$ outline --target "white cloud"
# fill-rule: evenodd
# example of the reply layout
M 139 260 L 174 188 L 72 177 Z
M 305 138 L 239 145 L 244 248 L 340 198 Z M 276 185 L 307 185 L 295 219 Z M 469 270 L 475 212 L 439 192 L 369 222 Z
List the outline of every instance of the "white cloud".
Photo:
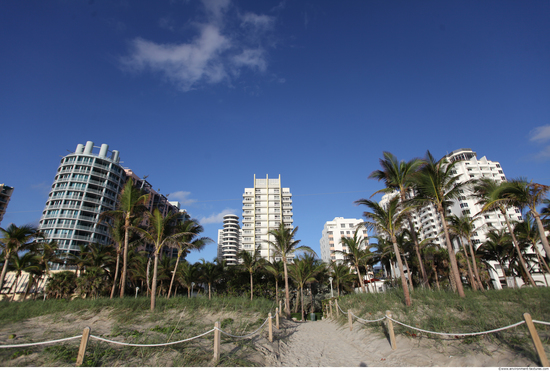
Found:
M 179 201 L 182 205 L 189 205 L 197 201 L 196 199 L 189 199 L 188 197 L 191 193 L 192 192 L 184 191 L 177 191 L 169 194 L 171 195 L 169 196 L 170 200 L 175 200 Z
M 225 82 L 230 84 L 232 79 L 239 77 L 243 69 L 248 69 L 263 72 L 267 70 L 266 51 L 263 47 L 259 46 L 266 31 L 272 27 L 275 17 L 259 15 L 250 12 L 241 17 L 228 15 L 231 0 L 202 0 L 207 17 L 205 23 L 192 23 L 197 31 L 197 35 L 186 42 L 167 44 L 159 43 L 138 37 L 130 41 L 130 54 L 120 59 L 122 67 L 135 72 L 142 72 L 147 70 L 160 75 L 183 91 L 188 91 L 196 89 L 204 85 L 210 85 Z M 161 27 L 173 29 L 175 25 L 167 18 L 162 18 L 159 23 Z M 248 32 L 236 31 L 239 27 L 243 28 Z
M 221 212 L 216 214 L 212 214 L 208 217 L 204 217 L 200 218 L 199 222 L 201 225 L 208 224 L 220 223 L 223 222 L 223 216 L 227 215 L 228 214 L 232 214 L 236 212 L 236 210 L 234 209 L 225 209 Z
M 549 159 L 550 159 L 550 145 L 547 145 L 547 146 L 533 157 L 536 159 L 542 160 Z
M 546 125 L 538 127 L 534 129 L 529 133 L 530 141 L 543 142 L 550 140 L 550 125 Z

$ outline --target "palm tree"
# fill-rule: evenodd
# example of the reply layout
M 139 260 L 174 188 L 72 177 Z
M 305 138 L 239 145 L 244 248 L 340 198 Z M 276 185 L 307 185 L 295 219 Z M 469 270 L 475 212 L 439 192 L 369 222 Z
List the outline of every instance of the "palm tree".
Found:
M 38 229 L 30 225 L 25 225 L 18 227 L 11 223 L 6 229 L 0 227 L 0 248 L 2 249 L 4 257 L 4 262 L 1 275 L 0 276 L 0 291 L 2 290 L 8 268 L 10 258 L 15 254 L 30 249 L 35 243 L 34 238 L 39 236 Z
M 509 233 L 508 235 L 505 230 L 490 229 L 486 235 L 486 241 L 479 246 L 477 251 L 482 261 L 488 262 L 495 261 L 499 263 L 507 286 L 508 286 L 507 276 L 505 271 L 506 267 L 505 262 L 509 261 L 513 247 Z M 492 266 L 487 263 L 488 268 Z M 514 287 L 516 282 L 514 278 Z
M 346 264 L 340 263 L 336 261 L 331 261 L 330 265 L 331 275 L 333 278 L 336 285 L 337 291 L 337 295 L 340 296 L 340 288 L 341 286 L 345 289 L 349 291 L 349 283 L 353 280 L 354 274 L 350 270 L 349 266 Z
M 274 276 L 275 280 L 276 302 L 278 306 L 279 301 L 279 297 L 278 286 L 279 278 L 283 276 L 284 272 L 284 265 L 282 261 L 275 261 L 273 262 L 266 262 L 264 269 L 269 273 Z
M 201 280 L 202 280 L 208 284 L 208 291 L 209 301 L 211 298 L 211 292 L 212 284 L 218 281 L 221 276 L 222 272 L 220 266 L 211 262 L 206 262 L 204 258 L 202 258 L 200 267 L 199 272 L 200 270 L 200 276 Z
M 298 231 L 298 227 L 293 228 L 295 229 L 286 228 L 283 222 L 281 222 L 278 228 L 268 232 L 268 236 L 273 236 L 274 241 L 270 240 L 266 241 L 273 249 L 274 255 L 281 258 L 284 266 L 285 288 L 286 309 L 285 309 L 287 318 L 290 318 L 290 303 L 289 290 L 288 277 L 287 258 L 297 251 L 304 251 L 314 253 L 310 247 L 304 246 L 298 246 L 301 240 L 295 240 L 295 235 Z
M 165 218 L 158 209 L 154 209 L 153 213 L 149 212 L 146 213 L 149 226 L 148 226 L 147 230 L 140 228 L 132 228 L 135 230 L 141 235 L 145 242 L 152 244 L 154 247 L 154 263 L 152 284 L 151 293 L 151 310 L 154 311 L 156 303 L 156 296 L 159 254 L 164 247 L 173 247 L 177 246 L 177 240 L 185 235 L 189 235 L 189 232 L 185 232 L 177 231 L 175 227 L 175 222 L 178 216 L 176 213 L 169 213 Z
M 550 248 L 546 233 L 540 217 L 540 213 L 536 209 L 539 205 L 544 203 L 546 194 L 550 190 L 550 186 L 529 182 L 525 179 L 520 178 L 509 181 L 508 186 L 504 186 L 501 190 L 502 197 L 508 200 L 513 205 L 523 210 L 527 207 L 536 221 L 541 239 L 542 244 L 546 252 L 546 257 L 550 256 Z
M 455 215 L 450 215 L 447 219 L 449 223 L 449 232 L 456 235 L 460 245 L 462 245 L 468 266 L 468 272 L 473 290 L 476 291 L 478 286 L 483 292 L 484 289 L 480 279 L 475 258 L 475 254 L 471 238 L 472 234 L 476 228 L 474 222 L 480 218 L 471 219 L 467 214 L 459 217 Z M 468 243 L 473 264 L 473 273 L 471 267 L 467 250 L 463 243 L 462 239 L 466 239 Z
M 122 252 L 122 248 L 124 244 L 125 236 L 125 230 L 124 226 L 125 222 L 124 218 L 120 214 L 112 218 L 112 223 L 109 223 L 109 234 L 114 243 L 115 247 L 116 256 L 115 271 L 112 288 L 111 290 L 110 299 L 114 298 L 117 282 L 118 281 L 120 256 Z
M 143 194 L 142 191 L 133 186 L 133 179 L 129 178 L 124 188 L 120 194 L 118 201 L 117 210 L 107 211 L 101 214 L 101 218 L 106 217 L 112 217 L 118 215 L 122 216 L 124 219 L 124 226 L 125 234 L 124 239 L 123 262 L 120 297 L 124 297 L 127 275 L 127 263 L 129 239 L 129 230 L 132 228 L 137 228 L 132 226 L 132 219 L 146 209 L 142 206 L 148 201 L 149 195 L 147 194 Z
M 179 267 L 178 277 L 180 282 L 183 286 L 187 288 L 188 292 L 188 298 L 192 297 L 191 296 L 191 290 L 193 285 L 199 278 L 199 274 L 200 274 L 198 266 L 195 264 L 191 264 L 185 260 Z
M 398 162 L 397 158 L 390 152 L 383 152 L 384 159 L 379 159 L 380 165 L 382 169 L 373 171 L 369 176 L 370 179 L 374 179 L 385 182 L 386 188 L 378 191 L 375 194 L 382 192 L 387 193 L 393 191 L 399 191 L 401 203 L 408 199 L 413 185 L 412 180 L 412 176 L 418 172 L 424 163 L 422 159 L 414 158 L 408 162 L 402 161 Z M 421 258 L 417 236 L 413 221 L 410 214 L 407 217 L 409 225 L 409 229 L 414 245 L 422 276 L 422 285 L 429 285 L 423 262 Z
M 432 203 L 436 208 L 443 226 L 451 268 L 451 283 L 454 283 L 460 297 L 465 297 L 462 283 L 454 250 L 450 238 L 447 224 L 445 216 L 447 208 L 452 205 L 454 199 L 458 198 L 462 189 L 467 186 L 467 183 L 458 183 L 459 175 L 453 175 L 453 170 L 456 162 L 449 163 L 445 157 L 437 162 L 428 150 L 426 154 L 425 164 L 420 171 L 414 175 L 413 179 L 416 195 L 413 200 L 416 204 L 421 205 Z
M 176 240 L 177 254 L 177 258 L 168 293 L 168 299 L 170 296 L 178 265 L 181 259 L 186 257 L 189 252 L 193 250 L 196 251 L 201 251 L 206 244 L 213 242 L 209 237 L 199 237 L 197 236 L 205 230 L 196 219 L 191 219 L 186 212 L 184 218 L 184 219 L 178 226 L 177 231 L 186 233 Z
M 323 269 L 324 265 L 323 263 L 315 259 L 315 256 L 312 254 L 305 254 L 302 259 L 295 258 L 293 263 L 289 268 L 289 273 L 292 278 L 296 283 L 300 289 L 301 305 L 301 309 L 302 321 L 306 320 L 305 319 L 304 304 L 304 298 L 303 289 L 305 284 L 311 283 L 316 281 L 315 276 Z
M 514 232 L 523 245 L 531 246 L 532 250 L 534 250 L 537 256 L 539 264 L 541 271 L 545 270 L 550 274 L 550 269 L 544 258 L 539 251 L 537 245 L 540 240 L 540 235 L 538 231 L 535 226 L 535 223 L 532 216 L 530 214 L 526 214 L 522 223 L 517 223 L 514 229 Z M 543 274 L 547 287 L 548 285 L 546 275 L 547 274 Z
M 86 267 L 90 265 L 90 260 L 88 254 L 90 248 L 89 245 L 80 244 L 78 245 L 79 251 L 76 253 L 67 253 L 65 257 L 66 263 L 68 265 L 75 266 L 75 274 L 77 277 L 82 275 Z
M 399 211 L 399 197 L 394 197 L 389 202 L 386 209 L 382 208 L 377 202 L 365 199 L 355 200 L 355 204 L 367 206 L 370 210 L 363 213 L 363 215 L 366 220 L 365 225 L 376 230 L 380 234 L 385 234 L 391 239 L 394 249 L 394 251 L 400 272 L 406 305 L 411 306 L 411 300 L 404 272 L 403 264 L 401 259 L 396 237 L 397 234 L 403 227 L 404 222 L 410 209 L 408 208 L 402 208 Z
M 362 225 L 359 225 L 356 229 L 354 233 L 353 237 L 341 237 L 340 243 L 347 248 L 348 252 L 336 251 L 339 253 L 344 254 L 344 260 L 354 266 L 359 280 L 360 285 L 364 293 L 366 292 L 364 280 L 360 273 L 360 267 L 364 262 L 366 258 L 366 245 L 368 244 L 368 240 L 366 238 L 358 236 L 358 232 Z
M 10 260 L 11 260 L 10 270 L 15 272 L 15 278 L 13 283 L 8 292 L 8 294 L 13 290 L 13 295 L 10 299 L 10 301 L 13 301 L 17 292 L 17 284 L 20 277 L 23 271 L 27 272 L 38 269 L 39 267 L 37 263 L 37 256 L 33 252 L 27 251 L 26 253 L 20 256 L 17 254 L 13 255 Z
M 256 270 L 258 268 L 263 264 L 263 260 L 261 257 L 261 253 L 259 247 L 251 252 L 247 250 L 241 250 L 237 253 L 237 257 L 240 261 L 240 266 L 241 264 L 242 269 L 248 272 L 250 276 L 250 300 L 254 299 L 253 298 L 253 274 Z
M 524 258 L 520 252 L 520 247 L 511 227 L 507 212 L 507 208 L 514 205 L 513 199 L 506 195 L 506 190 L 514 189 L 513 185 L 507 182 L 503 182 L 499 184 L 493 179 L 484 178 L 477 180 L 474 184 L 474 190 L 476 197 L 480 200 L 479 203 L 483 205 L 481 212 L 485 212 L 498 209 L 504 217 L 505 220 L 520 262 L 520 266 L 528 279 L 531 285 L 535 287 L 535 283 L 531 275 L 525 262 Z

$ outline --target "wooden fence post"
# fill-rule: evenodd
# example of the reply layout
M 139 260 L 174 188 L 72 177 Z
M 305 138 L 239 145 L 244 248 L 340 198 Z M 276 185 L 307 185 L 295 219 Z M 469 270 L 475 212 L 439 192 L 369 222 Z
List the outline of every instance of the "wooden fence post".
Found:
M 86 327 L 83 332 L 77 358 L 76 365 L 77 366 L 81 366 L 84 360 L 84 358 L 89 338 L 90 331 L 90 327 Z
M 221 335 L 219 330 L 220 324 L 219 322 L 215 322 L 214 339 L 214 353 L 213 358 L 214 362 L 218 362 L 220 357 L 220 345 Z
M 280 309 L 276 308 L 276 327 L 279 331 L 280 326 L 279 325 L 279 310 Z
M 269 328 L 269 342 L 273 342 L 273 329 L 272 320 L 271 311 L 268 315 L 269 317 L 268 322 Z
M 282 311 L 282 300 L 280 300 L 279 303 L 279 313 L 283 312 Z
M 352 331 L 353 327 L 352 322 L 352 313 L 351 309 L 348 309 L 348 319 L 350 331 Z
M 386 312 L 387 320 L 387 324 L 388 332 L 390 337 L 390 341 L 392 349 L 393 350 L 397 349 L 396 348 L 396 341 L 393 327 L 393 323 L 391 320 L 392 316 L 391 311 L 387 310 Z
M 333 319 L 334 317 L 333 318 L 332 302 L 333 301 L 329 300 L 329 304 L 330 318 Z
M 535 327 L 533 323 L 532 319 L 529 313 L 524 313 L 524 318 L 529 331 L 531 336 L 537 353 L 542 366 L 543 367 L 550 367 L 550 364 L 547 357 L 542 344 Z
M 335 305 L 336 317 L 338 318 L 339 316 L 338 303 L 336 298 L 335 301 Z

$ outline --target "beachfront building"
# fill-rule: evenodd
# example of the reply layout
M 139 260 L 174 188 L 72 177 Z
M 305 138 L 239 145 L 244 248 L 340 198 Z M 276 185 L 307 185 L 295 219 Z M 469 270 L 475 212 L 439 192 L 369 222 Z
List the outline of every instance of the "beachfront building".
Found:
M 454 165 L 453 175 L 458 176 L 458 181 L 463 182 L 484 177 L 493 179 L 499 182 L 507 179 L 499 162 L 489 160 L 484 156 L 478 159 L 477 153 L 468 148 L 463 148 L 453 151 L 444 157 L 450 162 L 459 161 Z M 472 236 L 472 242 L 476 248 L 486 240 L 485 236 L 487 231 L 492 228 L 502 229 L 506 227 L 506 223 L 500 211 L 491 211 L 479 216 L 482 206 L 477 204 L 477 200 L 471 191 L 464 190 L 459 197 L 447 211 L 447 215 L 454 215 L 458 216 L 467 215 L 473 218 L 480 216 L 477 220 L 474 220 L 475 230 Z M 434 243 L 446 249 L 445 237 L 441 218 L 433 205 L 428 205 L 411 214 L 418 234 L 419 241 L 432 237 Z M 489 270 L 495 288 L 501 288 L 501 279 L 504 284 L 504 275 L 499 264 L 492 264 L 497 271 Z M 510 206 L 507 211 L 511 222 L 522 220 L 521 210 Z M 392 193 L 384 195 L 380 203 L 384 207 L 390 199 L 398 195 L 397 191 Z M 455 251 L 459 251 L 455 240 L 454 245 Z
M 7 186 L 4 184 L 0 184 L 0 225 L 2 221 L 13 192 L 14 188 L 13 187 Z
M 343 246 L 341 242 L 341 237 L 352 237 L 358 228 L 358 238 L 365 238 L 365 243 L 361 248 L 366 248 L 368 241 L 368 237 L 367 228 L 363 226 L 363 220 L 350 218 L 336 217 L 331 221 L 327 221 L 324 225 L 320 242 L 321 259 L 327 264 L 333 261 L 338 261 L 342 263 L 344 255 L 349 252 L 347 247 Z
M 217 258 L 220 263 L 224 259 L 228 265 L 233 265 L 237 264 L 237 256 L 241 243 L 241 230 L 239 226 L 239 216 L 232 214 L 228 214 L 223 217 L 223 229 L 218 230 L 218 249 Z
M 251 252 L 256 249 L 259 249 L 262 257 L 271 261 L 279 259 L 274 257 L 272 249 L 267 241 L 274 238 L 268 235 L 268 231 L 279 227 L 280 223 L 283 222 L 286 228 L 293 228 L 293 219 L 292 196 L 289 188 L 282 188 L 280 174 L 278 178 L 270 179 L 267 174 L 265 179 L 257 179 L 254 174 L 254 188 L 244 188 L 243 198 L 242 229 L 242 248 Z M 293 257 L 288 258 L 290 261 Z
M 115 209 L 117 197 L 124 185 L 126 177 L 124 170 L 120 165 L 119 151 L 109 151 L 109 145 L 103 144 L 99 147 L 94 147 L 94 142 L 88 141 L 86 145 L 78 144 L 74 153 L 69 154 L 62 158 L 53 182 L 39 225 L 39 229 L 44 235 L 47 242 L 55 241 L 62 253 L 75 253 L 79 251 L 79 245 L 92 243 L 109 244 L 110 240 L 108 227 L 105 222 L 99 220 L 99 216 L 102 212 Z

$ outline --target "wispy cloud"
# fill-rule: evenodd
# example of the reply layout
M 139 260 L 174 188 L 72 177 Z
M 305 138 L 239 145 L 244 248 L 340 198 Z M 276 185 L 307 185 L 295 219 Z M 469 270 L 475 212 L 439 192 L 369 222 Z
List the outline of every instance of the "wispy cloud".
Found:
M 550 125 L 544 125 L 535 128 L 529 132 L 529 140 L 537 143 L 542 144 L 550 141 Z M 536 159 L 541 160 L 545 160 L 550 159 L 550 145 L 545 145 L 545 147 L 533 156 Z
M 549 140 L 550 140 L 550 125 L 545 125 L 543 126 L 537 127 L 530 132 L 529 134 L 529 138 L 531 141 L 540 142 L 545 142 Z
M 234 209 L 225 209 L 219 213 L 214 213 L 207 217 L 201 217 L 199 221 L 201 225 L 208 224 L 220 223 L 223 222 L 223 216 L 227 215 L 228 214 L 232 214 L 236 212 L 236 210 Z
M 194 203 L 198 200 L 194 199 L 190 199 L 189 197 L 191 193 L 192 192 L 184 191 L 178 191 L 170 193 L 170 197 L 169 195 L 170 200 L 175 200 L 179 201 L 182 205 L 189 205 Z
M 241 16 L 229 13 L 231 6 L 230 0 L 202 0 L 206 21 L 199 23 L 192 23 L 196 31 L 196 35 L 186 42 L 166 44 L 148 40 L 139 37 L 131 40 L 129 55 L 120 58 L 121 66 L 125 69 L 135 72 L 149 71 L 160 74 L 165 79 L 183 91 L 195 90 L 205 85 L 212 85 L 224 82 L 229 84 L 240 75 L 244 69 L 262 72 L 267 70 L 267 51 L 261 42 L 262 38 L 273 26 L 275 18 L 270 16 L 254 14 L 249 12 Z M 164 19 L 159 23 L 163 27 L 176 27 Z

